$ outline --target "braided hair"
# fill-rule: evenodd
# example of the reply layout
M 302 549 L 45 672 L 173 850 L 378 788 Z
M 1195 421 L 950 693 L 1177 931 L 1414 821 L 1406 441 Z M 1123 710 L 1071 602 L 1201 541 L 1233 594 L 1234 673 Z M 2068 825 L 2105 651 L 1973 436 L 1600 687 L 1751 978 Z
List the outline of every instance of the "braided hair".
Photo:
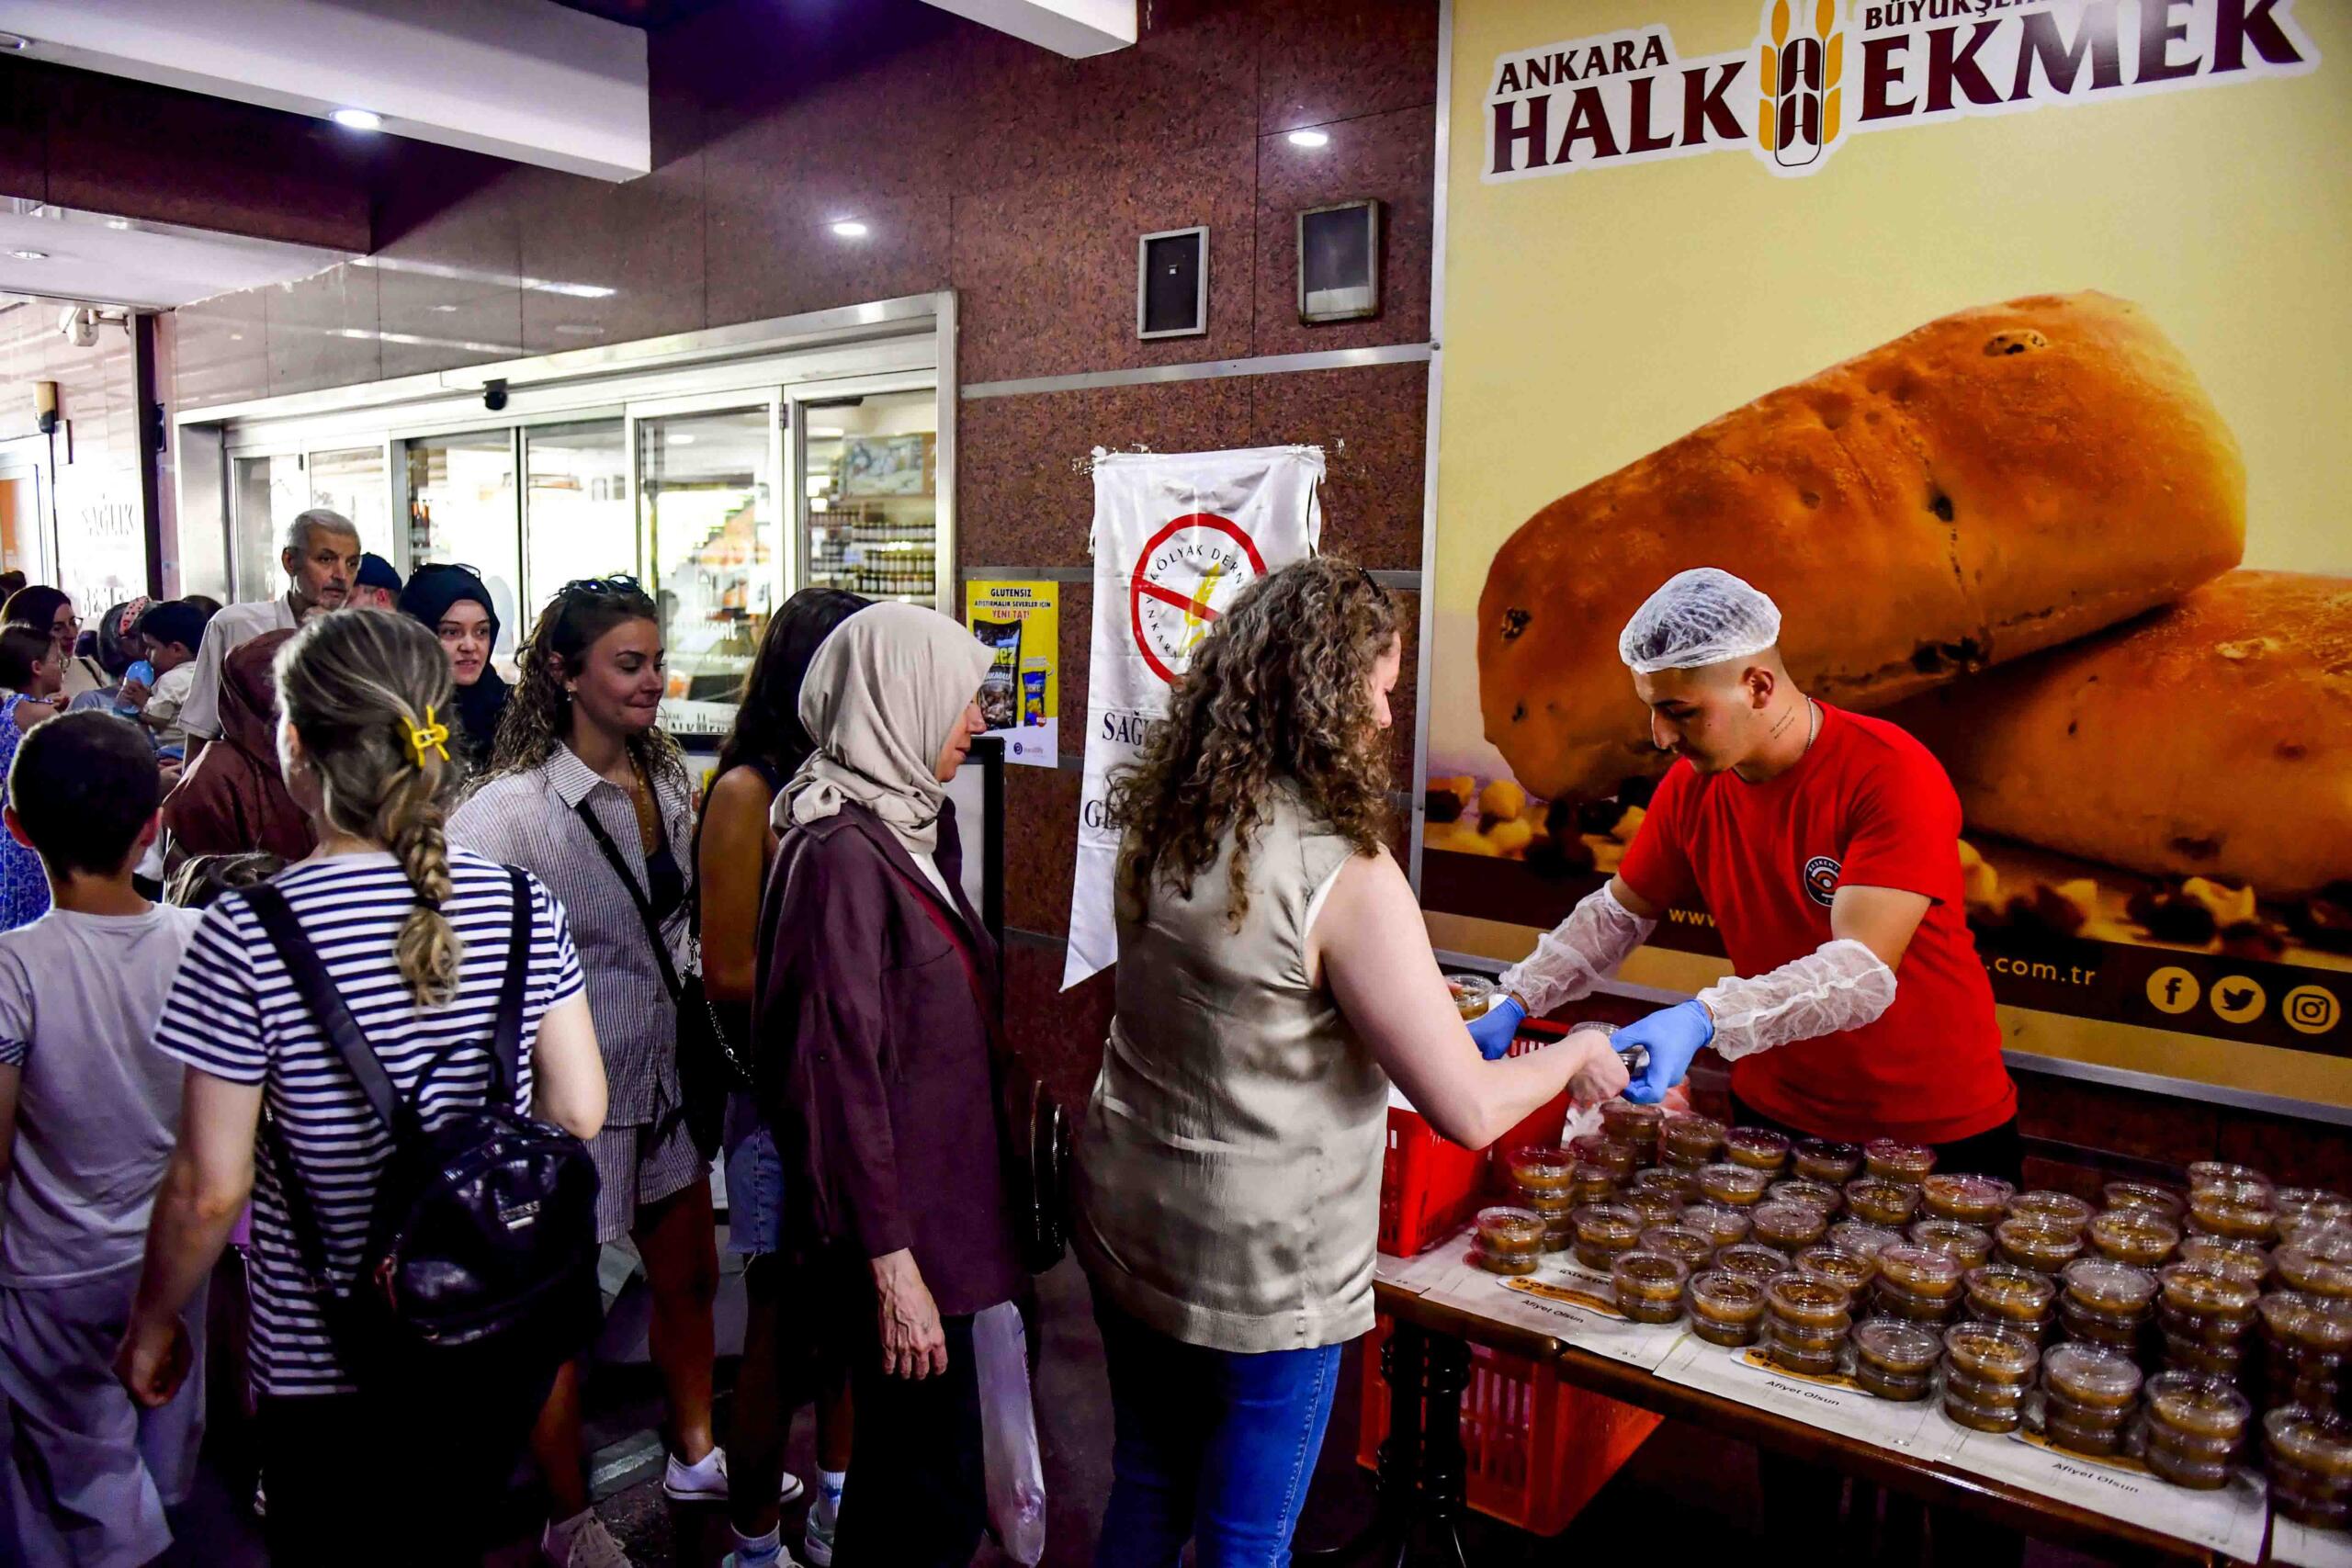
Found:
M 406 616 L 354 611 L 316 615 L 290 637 L 275 660 L 280 705 L 321 782 L 325 819 L 339 831 L 383 844 L 395 855 L 419 902 L 399 928 L 394 954 L 400 974 L 419 1007 L 445 1005 L 458 994 L 461 943 L 440 907 L 453 890 L 446 836 L 446 812 L 464 768 L 444 742 L 431 739 L 451 712 L 453 688 L 448 659 L 435 636 Z

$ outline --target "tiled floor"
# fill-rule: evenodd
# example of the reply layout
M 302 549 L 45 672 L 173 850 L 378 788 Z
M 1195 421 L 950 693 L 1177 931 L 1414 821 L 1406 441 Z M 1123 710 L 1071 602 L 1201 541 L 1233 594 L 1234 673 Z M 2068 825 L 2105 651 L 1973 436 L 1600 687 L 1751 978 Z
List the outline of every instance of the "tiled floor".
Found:
M 1669 1527 L 1694 1549 L 1761 1541 L 1753 1451 L 1686 1424 L 1661 1427 L 1564 1535 L 1545 1541 L 1474 1517 L 1463 1531 L 1472 1562 L 1481 1567 L 1602 1560 L 1616 1551 L 1655 1551 L 1659 1529 Z M 642 1288 L 622 1291 L 591 1380 L 592 1443 L 619 1473 L 600 1512 L 643 1568 L 708 1568 L 730 1544 L 722 1509 L 672 1507 L 658 1491 L 659 1447 L 647 1439 L 660 1415 L 659 1387 L 644 1359 Z M 1101 1355 L 1083 1278 L 1067 1263 L 1039 1282 L 1044 1346 L 1037 1391 L 1040 1435 L 1049 1495 L 1047 1565 L 1080 1568 L 1091 1563 L 1094 1530 L 1110 1483 L 1111 1426 Z M 1352 1347 L 1344 1364 L 1332 1423 L 1297 1542 L 1302 1550 L 1344 1541 L 1372 1515 L 1370 1477 L 1353 1463 L 1362 1371 Z M 204 1485 L 180 1518 L 182 1540 L 164 1562 L 208 1568 L 256 1568 L 265 1562 L 254 1527 L 232 1495 L 234 1431 L 218 1427 Z M 1884 1543 L 1855 1527 L 1834 1525 L 1817 1537 L 1832 1563 L 1893 1561 Z M 537 1499 L 526 1478 L 517 1478 L 514 1543 L 492 1560 L 497 1568 L 530 1568 Z M 723 1286 L 719 1315 L 722 1351 L 740 1341 L 742 1304 L 740 1279 L 730 1269 Z M 813 1425 L 805 1410 L 796 1422 L 788 1462 L 802 1476 L 813 1474 Z M 2071 1568 L 2095 1561 L 2035 1543 L 2025 1551 L 2030 1568 Z M 797 1506 L 786 1519 L 786 1541 L 797 1549 L 802 1509 Z M 1970 1568 L 1991 1568 L 1978 1542 L 1967 1560 Z M 989 1545 L 978 1562 L 998 1568 L 1007 1561 Z

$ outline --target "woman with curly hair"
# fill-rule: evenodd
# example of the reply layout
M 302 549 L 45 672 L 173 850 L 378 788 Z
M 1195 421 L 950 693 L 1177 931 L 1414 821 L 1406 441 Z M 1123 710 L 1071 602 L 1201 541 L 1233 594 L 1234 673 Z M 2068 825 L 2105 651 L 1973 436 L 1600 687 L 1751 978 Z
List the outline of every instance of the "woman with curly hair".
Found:
M 1584 1032 L 1547 1050 L 1489 1064 L 1467 1034 L 1435 962 L 1414 894 L 1387 849 L 1390 700 L 1401 663 L 1400 620 L 1392 600 L 1361 568 L 1320 558 L 1287 567 L 1246 589 L 1200 645 L 1136 763 L 1113 780 L 1110 816 L 1124 832 L 1116 875 L 1119 953 L 1115 1015 L 1079 1144 L 1075 1240 L 1092 1283 L 1113 1391 L 1115 1479 L 1095 1559 L 1102 1568 L 1171 1568 L 1191 1538 L 1203 1563 L 1283 1562 L 1328 1423 L 1342 1344 L 1370 1330 L 1378 1197 L 1389 1087 L 1393 1080 L 1444 1136 L 1482 1148 L 1566 1089 L 1589 1104 L 1617 1093 L 1626 1075 L 1604 1035 Z
M 713 1440 L 714 1301 L 718 1275 L 707 1160 L 688 1130 L 678 1074 L 676 976 L 686 967 L 692 821 L 688 777 L 680 750 L 656 722 L 667 679 L 657 605 L 634 579 L 616 577 L 567 582 L 546 606 L 519 658 L 519 676 L 501 718 L 490 773 L 451 818 L 450 837 L 486 857 L 529 870 L 554 890 L 569 913 L 611 1089 L 605 1126 L 588 1146 L 600 1173 L 599 1241 L 630 1235 L 643 1258 L 651 1297 L 650 1353 L 668 1394 L 672 1450 L 662 1486 L 673 1499 L 713 1502 L 727 1497 L 725 1456 Z M 627 1561 L 590 1507 L 576 1365 L 558 1379 L 533 1444 L 556 1505 L 541 1550 L 559 1568 L 602 1568 Z

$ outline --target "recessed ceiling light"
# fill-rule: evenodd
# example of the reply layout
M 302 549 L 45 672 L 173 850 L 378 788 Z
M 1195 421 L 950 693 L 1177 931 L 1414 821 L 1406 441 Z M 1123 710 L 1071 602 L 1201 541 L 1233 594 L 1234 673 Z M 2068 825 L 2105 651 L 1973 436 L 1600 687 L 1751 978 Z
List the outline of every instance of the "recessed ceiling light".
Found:
M 682 446 L 694 444 L 696 438 L 693 434 L 682 433 L 667 433 L 664 438 L 668 445 Z
M 453 313 L 457 311 L 458 307 L 453 304 L 444 303 L 432 306 L 433 310 L 439 313 Z
M 564 297 L 592 299 L 608 298 L 617 292 L 612 287 L 577 283 L 537 281 L 529 285 L 537 290 Z
M 835 236 L 846 239 L 858 239 L 865 237 L 869 231 L 868 227 L 865 222 L 854 220 L 843 220 L 832 222 L 830 226 L 831 231 Z
M 10 249 L 6 254 L 11 257 L 19 261 L 37 262 L 50 259 L 50 253 L 33 249 Z
M 331 111 L 328 117 L 333 122 L 346 129 L 360 131 L 375 131 L 381 129 L 381 118 L 377 112 L 356 107 L 342 107 Z
M 105 226 L 111 231 L 129 231 L 133 225 L 130 220 L 119 218 L 113 218 L 106 220 Z
M 1288 133 L 1287 140 L 1294 145 L 1304 148 L 1320 148 L 1329 144 L 1330 139 L 1328 132 L 1318 130 L 1299 130 Z

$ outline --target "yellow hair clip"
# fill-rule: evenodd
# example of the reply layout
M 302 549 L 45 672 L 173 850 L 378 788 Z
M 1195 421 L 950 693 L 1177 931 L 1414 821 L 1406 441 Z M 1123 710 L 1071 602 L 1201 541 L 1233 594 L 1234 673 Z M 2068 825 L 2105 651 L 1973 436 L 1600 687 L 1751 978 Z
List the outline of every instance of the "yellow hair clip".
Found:
M 437 751 L 445 762 L 450 760 L 446 744 L 450 735 L 449 728 L 436 721 L 433 705 L 426 705 L 423 725 L 412 722 L 406 723 L 406 745 L 413 765 L 423 768 L 427 749 Z

